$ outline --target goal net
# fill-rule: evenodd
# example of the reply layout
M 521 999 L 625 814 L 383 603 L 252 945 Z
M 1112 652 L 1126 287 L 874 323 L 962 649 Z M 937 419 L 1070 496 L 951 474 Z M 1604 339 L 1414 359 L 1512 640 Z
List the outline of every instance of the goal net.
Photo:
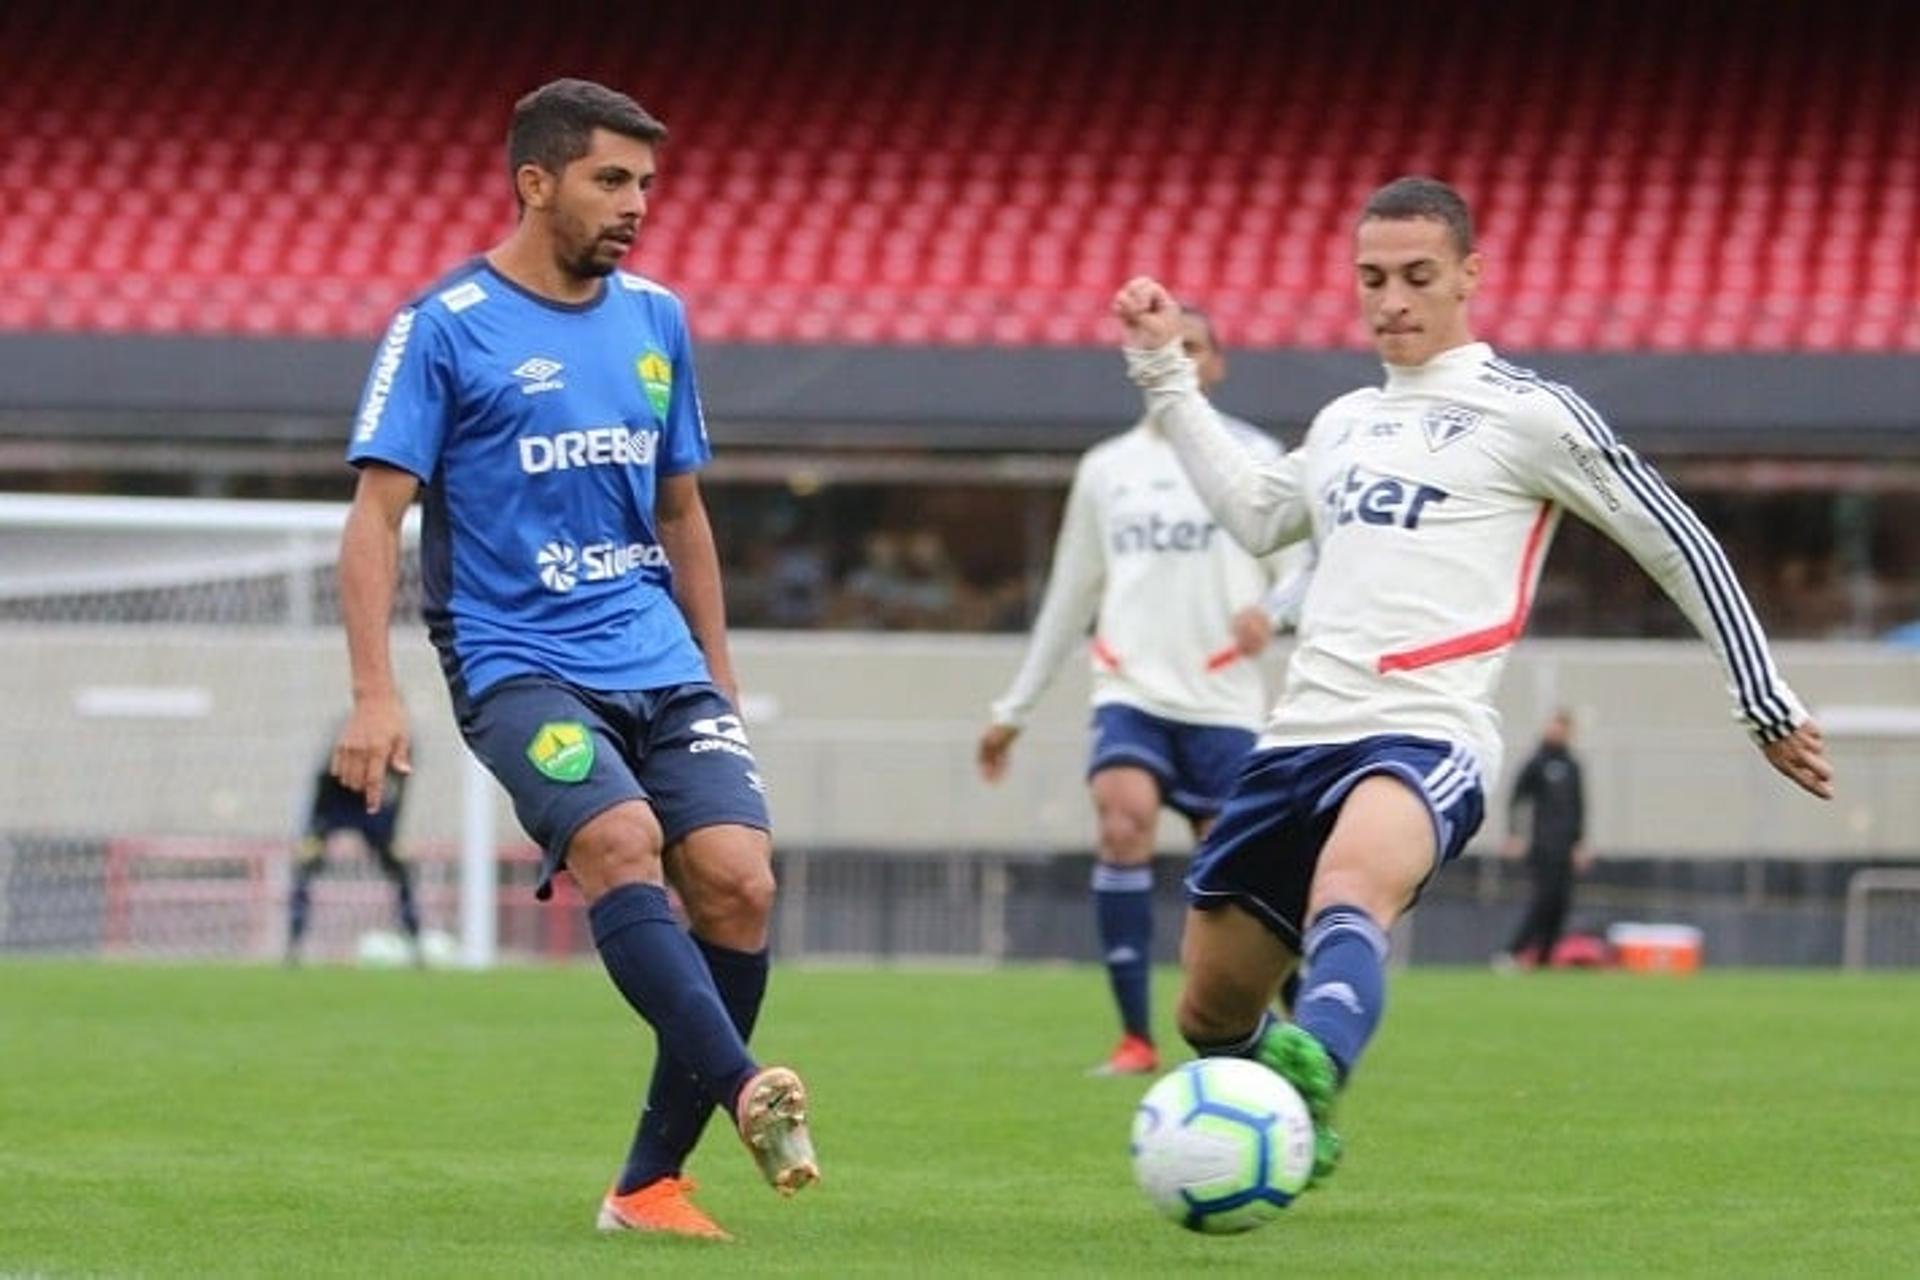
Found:
M 1848 883 L 1844 924 L 1845 965 L 1850 969 L 1920 967 L 1920 869 L 1868 868 L 1854 873 Z
M 348 696 L 333 569 L 344 508 L 327 504 L 181 501 L 0 495 L 0 704 L 7 708 L 11 762 L 0 774 L 0 951 L 259 958 L 281 954 L 292 856 L 312 786 Z M 452 726 L 436 667 L 419 628 L 419 563 L 410 528 L 395 622 L 395 663 L 413 711 L 419 768 L 402 818 L 401 839 L 416 864 L 421 911 L 430 929 L 462 929 L 458 850 L 473 810 L 489 808 Z M 393 928 L 392 891 L 369 857 L 334 858 L 315 884 L 307 954 L 346 955 L 367 932 Z

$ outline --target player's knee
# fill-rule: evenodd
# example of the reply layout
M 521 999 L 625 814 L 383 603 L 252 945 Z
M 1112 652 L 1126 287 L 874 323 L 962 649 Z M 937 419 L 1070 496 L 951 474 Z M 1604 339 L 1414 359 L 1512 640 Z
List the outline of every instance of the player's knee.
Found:
M 661 883 L 660 827 L 645 806 L 622 806 L 597 816 L 578 831 L 567 847 L 567 865 L 589 900 L 616 886 L 629 883 Z
M 770 916 L 775 895 L 775 882 L 770 865 L 759 862 L 735 865 L 702 877 L 697 894 L 687 900 L 688 911 L 696 927 L 763 926 Z
M 763 949 L 768 943 L 774 887 L 771 871 L 763 868 L 759 873 L 706 877 L 682 895 L 682 904 L 693 932 L 707 942 L 737 950 L 751 952 Z
M 1151 859 L 1155 814 L 1141 812 L 1129 807 L 1113 805 L 1102 807 L 1099 813 L 1099 850 L 1102 861 L 1124 865 L 1145 863 Z

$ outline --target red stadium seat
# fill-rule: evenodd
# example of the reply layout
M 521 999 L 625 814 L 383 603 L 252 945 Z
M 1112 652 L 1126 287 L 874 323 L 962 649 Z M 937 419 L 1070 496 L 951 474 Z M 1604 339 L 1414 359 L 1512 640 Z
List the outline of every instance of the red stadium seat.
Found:
M 1912 350 L 1920 345 L 1920 159 L 1909 124 L 1920 115 L 1920 23 L 1900 0 L 1861 0 L 1873 19 L 1824 29 L 1821 58 L 1802 57 L 1805 23 L 1653 22 L 1635 5 L 1559 6 L 1536 22 L 1482 25 L 1463 43 L 1448 12 L 1366 1 L 1338 23 L 1304 5 L 1282 22 L 1217 14 L 1206 39 L 1111 20 L 1097 5 L 978 0 L 966 25 L 899 21 L 899 6 L 854 0 L 831 10 L 862 38 L 839 41 L 824 24 L 755 23 L 753 0 L 729 0 L 699 22 L 661 22 L 624 45 L 528 10 L 477 22 L 450 0 L 359 11 L 214 0 L 187 6 L 21 0 L 0 10 L 0 42 L 15 73 L 0 83 L 10 142 L 0 162 L 0 327 L 361 336 L 377 333 L 389 308 L 510 225 L 498 140 L 506 96 L 564 65 L 632 85 L 675 127 L 636 268 L 685 292 L 703 338 L 746 341 L 1068 343 L 1109 341 L 1101 303 L 1121 278 L 1148 269 L 1211 306 L 1240 346 L 1361 346 L 1345 279 L 1354 207 L 1391 174 L 1431 167 L 1475 199 L 1491 259 L 1484 327 L 1503 344 L 1562 348 Z M 119 9 L 145 33 L 133 50 L 91 36 Z M 1357 75 L 1347 22 L 1375 31 Z M 128 111 L 118 85 L 139 85 L 139 111 Z

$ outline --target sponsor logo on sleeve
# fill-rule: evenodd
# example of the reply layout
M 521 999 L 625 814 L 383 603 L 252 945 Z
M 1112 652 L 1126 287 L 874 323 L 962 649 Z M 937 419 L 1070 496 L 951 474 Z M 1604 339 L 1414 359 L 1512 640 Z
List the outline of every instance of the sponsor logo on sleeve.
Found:
M 371 440 L 377 431 L 407 346 L 415 319 L 415 311 L 410 307 L 397 313 L 390 325 L 378 353 L 363 405 L 356 423 L 355 441 L 361 443 Z
M 1572 432 L 1561 433 L 1559 440 L 1576 466 L 1607 510 L 1611 513 L 1620 511 L 1620 501 L 1609 479 L 1592 450 L 1583 444 Z

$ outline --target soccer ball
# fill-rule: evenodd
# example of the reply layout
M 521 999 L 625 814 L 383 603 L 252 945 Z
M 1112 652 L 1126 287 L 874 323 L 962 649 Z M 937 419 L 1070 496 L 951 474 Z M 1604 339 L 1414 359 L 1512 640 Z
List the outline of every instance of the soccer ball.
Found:
M 1314 1130 L 1308 1107 L 1289 1083 L 1264 1066 L 1239 1058 L 1205 1058 L 1185 1064 L 1156 1082 L 1141 1101 L 1133 1122 L 1131 1152 L 1135 1178 L 1157 1210 L 1192 1231 L 1230 1233 L 1249 1230 L 1273 1219 L 1303 1190 L 1313 1170 Z

